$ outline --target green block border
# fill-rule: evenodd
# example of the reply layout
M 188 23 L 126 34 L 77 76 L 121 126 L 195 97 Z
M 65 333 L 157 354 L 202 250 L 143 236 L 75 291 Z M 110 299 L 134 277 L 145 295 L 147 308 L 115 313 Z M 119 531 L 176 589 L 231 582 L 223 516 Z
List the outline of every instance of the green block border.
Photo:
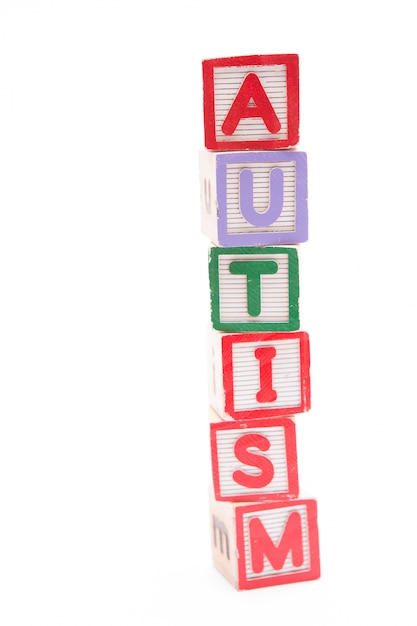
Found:
M 209 254 L 209 275 L 211 306 L 211 320 L 214 329 L 228 332 L 279 331 L 295 331 L 300 329 L 299 310 L 299 271 L 298 252 L 296 248 L 277 246 L 254 247 L 211 247 Z M 220 321 L 219 261 L 218 257 L 223 254 L 234 255 L 244 255 L 263 254 L 267 255 L 282 253 L 288 254 L 289 311 L 289 322 L 229 322 L 225 323 Z

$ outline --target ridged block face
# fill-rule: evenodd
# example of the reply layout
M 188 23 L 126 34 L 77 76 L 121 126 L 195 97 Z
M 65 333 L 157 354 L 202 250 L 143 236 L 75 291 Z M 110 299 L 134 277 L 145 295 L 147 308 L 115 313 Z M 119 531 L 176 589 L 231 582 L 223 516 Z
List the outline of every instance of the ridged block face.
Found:
M 216 245 L 228 247 L 294 244 L 305 242 L 308 238 L 307 195 L 307 158 L 305 153 L 290 151 L 268 151 L 217 153 L 202 149 L 200 156 L 201 222 L 203 233 Z
M 301 499 L 288 502 L 245 504 L 215 501 L 211 500 L 212 549 L 214 564 L 233 585 L 240 589 L 249 589 L 316 579 L 320 577 L 320 564 L 317 519 L 317 505 L 315 500 Z
M 287 331 L 298 330 L 300 324 L 298 307 L 299 293 L 299 271 L 297 249 L 279 246 L 262 248 L 252 247 L 226 248 L 211 247 L 209 259 L 209 274 L 211 298 L 211 318 L 214 329 L 233 332 L 266 331 Z
M 295 422 L 290 418 L 271 418 L 266 420 L 248 420 L 240 422 L 219 421 L 210 424 L 213 480 L 215 498 L 219 500 L 241 501 L 281 500 L 298 497 L 298 479 L 295 428 Z
M 307 332 L 283 333 L 222 333 L 211 329 L 208 338 L 209 403 L 223 420 L 242 420 L 286 416 L 308 411 L 310 407 L 310 369 L 309 338 Z
M 298 56 L 293 54 L 222 58 L 203 61 L 204 117 L 206 148 L 214 150 L 265 149 L 270 150 L 287 148 L 295 146 L 299 138 L 299 79 Z

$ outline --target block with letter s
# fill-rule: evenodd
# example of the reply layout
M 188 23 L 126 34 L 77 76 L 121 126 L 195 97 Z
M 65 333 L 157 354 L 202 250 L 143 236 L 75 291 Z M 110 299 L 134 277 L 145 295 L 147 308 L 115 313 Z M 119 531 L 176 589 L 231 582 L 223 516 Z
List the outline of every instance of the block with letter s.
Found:
M 234 501 L 248 501 L 281 500 L 297 497 L 299 492 L 295 426 L 295 422 L 291 417 L 236 421 L 222 421 L 212 408 L 210 411 L 210 435 L 214 496 L 217 500 Z

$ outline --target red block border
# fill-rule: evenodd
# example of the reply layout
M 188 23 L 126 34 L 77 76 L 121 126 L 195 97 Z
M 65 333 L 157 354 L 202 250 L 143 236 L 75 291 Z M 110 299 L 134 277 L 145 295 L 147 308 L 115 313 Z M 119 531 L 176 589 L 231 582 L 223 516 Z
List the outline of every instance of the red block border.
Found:
M 259 55 L 243 56 L 205 60 L 202 63 L 203 70 L 204 114 L 205 145 L 207 149 L 224 151 L 246 149 L 258 150 L 263 149 L 280 149 L 294 147 L 299 142 L 299 58 L 297 54 L 287 54 L 283 55 Z M 287 65 L 287 98 L 288 120 L 288 138 L 284 140 L 273 139 L 269 140 L 247 141 L 234 141 L 220 142 L 216 141 L 215 126 L 214 85 L 214 67 L 224 67 L 250 65 L 266 66 L 276 64 Z
M 277 418 L 273 419 L 262 419 L 233 422 L 210 423 L 210 432 L 213 482 L 215 499 L 219 501 L 244 502 L 245 501 L 286 500 L 290 498 L 297 498 L 299 491 L 296 440 L 295 423 L 291 418 Z M 285 433 L 285 441 L 287 465 L 288 483 L 288 491 L 278 493 L 271 491 L 269 492 L 263 491 L 258 494 L 251 493 L 247 495 L 243 494 L 228 496 L 221 496 L 220 491 L 219 461 L 216 436 L 217 431 L 222 430 L 240 430 L 244 431 L 249 428 L 282 427 L 284 427 Z
M 238 506 L 236 509 L 236 528 L 237 540 L 239 589 L 245 590 L 271 586 L 282 584 L 299 582 L 318 579 L 320 575 L 319 541 L 317 519 L 317 504 L 315 500 L 306 499 L 304 500 L 295 500 L 291 502 L 269 503 L 244 506 Z M 310 560 L 310 570 L 302 572 L 294 572 L 286 574 L 277 574 L 268 577 L 253 579 L 248 579 L 246 575 L 245 558 L 245 540 L 243 532 L 243 513 L 261 511 L 276 508 L 283 508 L 291 506 L 296 504 L 306 505 L 307 511 L 309 544 Z
M 222 348 L 223 380 L 225 395 L 225 412 L 236 420 L 286 416 L 296 413 L 300 413 L 308 411 L 311 406 L 310 375 L 310 360 L 309 337 L 306 332 L 301 331 L 290 333 L 238 333 L 228 334 L 222 337 Z M 274 407 L 270 408 L 261 408 L 244 411 L 235 411 L 234 406 L 233 368 L 232 353 L 232 347 L 233 343 L 239 343 L 259 341 L 265 342 L 289 339 L 300 338 L 300 372 L 301 404 L 297 406 L 278 408 Z

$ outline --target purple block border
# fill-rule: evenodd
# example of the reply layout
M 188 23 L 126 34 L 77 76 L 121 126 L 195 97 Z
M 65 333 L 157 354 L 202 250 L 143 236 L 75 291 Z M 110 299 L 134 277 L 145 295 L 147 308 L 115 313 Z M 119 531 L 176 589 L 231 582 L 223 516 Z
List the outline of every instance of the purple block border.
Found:
M 303 152 L 281 151 L 251 151 L 227 153 L 220 153 L 216 155 L 217 198 L 219 211 L 218 226 L 218 240 L 220 246 L 257 246 L 301 243 L 307 241 L 308 237 L 307 185 L 307 155 Z M 234 163 L 257 162 L 262 163 L 278 162 L 282 161 L 296 161 L 296 191 L 295 232 L 227 233 L 227 164 Z

